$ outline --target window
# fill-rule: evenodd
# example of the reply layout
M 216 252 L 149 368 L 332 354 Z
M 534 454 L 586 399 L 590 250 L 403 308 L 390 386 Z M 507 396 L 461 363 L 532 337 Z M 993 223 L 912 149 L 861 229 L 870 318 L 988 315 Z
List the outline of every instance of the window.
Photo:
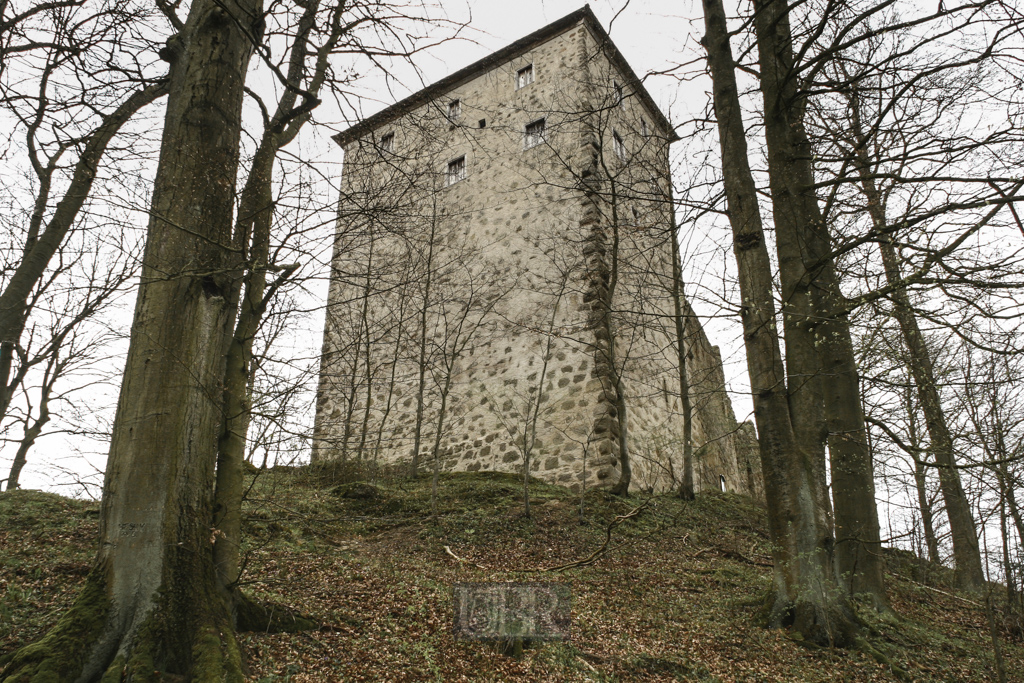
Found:
M 639 227 L 640 214 L 636 206 L 631 206 L 631 212 L 633 220 L 635 226 Z
M 726 492 L 727 488 L 726 487 L 726 480 L 724 476 L 725 475 L 721 475 L 720 474 L 719 479 L 720 488 L 722 492 Z
M 383 135 L 380 139 L 380 147 L 381 151 L 386 152 L 394 152 L 394 133 L 388 133 Z
M 613 130 L 612 134 L 613 138 L 613 146 L 615 154 L 619 157 L 620 160 L 625 161 L 626 159 L 626 148 L 622 137 L 617 133 L 619 132 Z
M 642 136 L 646 138 L 649 137 L 649 132 L 648 125 L 645 119 L 641 119 L 641 130 Z
M 446 178 L 446 186 L 450 186 L 466 178 L 466 163 L 465 156 L 461 156 L 449 162 L 447 167 Z
M 545 119 L 542 118 L 527 124 L 525 130 L 524 145 L 524 149 L 529 149 L 541 144 L 545 141 Z
M 516 89 L 522 88 L 534 82 L 534 72 L 532 64 L 517 71 L 516 80 Z
M 478 123 L 480 129 L 481 128 L 482 129 L 486 127 L 486 119 L 480 119 Z
M 457 99 L 451 101 L 448 105 L 448 112 L 447 116 L 449 120 L 453 122 L 458 120 L 461 114 L 461 101 Z
M 615 106 L 623 106 L 624 102 L 624 92 L 622 86 L 617 81 L 613 81 L 613 90 L 614 102 Z

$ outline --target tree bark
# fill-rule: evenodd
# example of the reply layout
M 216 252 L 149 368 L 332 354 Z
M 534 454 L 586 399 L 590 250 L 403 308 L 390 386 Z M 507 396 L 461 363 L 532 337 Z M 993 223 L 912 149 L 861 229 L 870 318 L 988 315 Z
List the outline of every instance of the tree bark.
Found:
M 255 0 L 222 3 L 196 0 L 181 33 L 171 40 L 165 53 L 172 65 L 168 102 L 137 303 L 105 479 L 100 522 L 100 551 L 86 586 L 71 610 L 43 640 L 18 652 L 1 677 L 8 681 L 40 677 L 60 681 L 94 681 L 108 673 L 111 680 L 153 681 L 171 675 L 203 680 L 243 681 L 240 650 L 235 639 L 228 600 L 218 585 L 212 550 L 213 498 L 226 352 L 235 313 L 230 303 L 232 212 L 238 163 L 243 87 L 261 3 Z
M 713 82 L 713 94 L 722 154 L 723 175 L 742 299 L 741 316 L 759 440 L 774 560 L 774 602 L 769 620 L 772 626 L 789 625 L 811 642 L 848 646 L 856 639 L 858 629 L 844 594 L 838 590 L 833 570 L 834 541 L 828 514 L 827 499 L 813 455 L 801 447 L 791 414 L 785 374 L 776 328 L 771 267 L 757 203 L 757 194 L 748 163 L 746 142 L 724 8 L 721 0 L 704 0 L 705 44 Z
M 831 238 L 815 197 L 811 147 L 802 122 L 804 105 L 799 94 L 792 47 L 787 0 L 756 0 L 754 27 L 758 46 L 770 185 L 782 290 L 789 400 L 796 435 L 819 469 L 823 463 L 826 442 L 828 447 L 836 529 L 836 570 L 840 583 L 849 594 L 868 594 L 878 609 L 888 609 L 871 456 L 867 444 L 857 368 L 847 316 L 831 251 Z

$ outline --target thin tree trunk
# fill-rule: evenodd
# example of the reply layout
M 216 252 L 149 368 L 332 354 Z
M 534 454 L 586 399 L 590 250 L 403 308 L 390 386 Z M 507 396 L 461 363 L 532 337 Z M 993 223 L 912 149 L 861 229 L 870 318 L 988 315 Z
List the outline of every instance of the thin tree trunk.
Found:
M 234 282 L 229 300 L 242 304 L 226 356 L 223 401 L 223 422 L 218 445 L 214 524 L 214 561 L 220 586 L 231 595 L 238 627 L 266 631 L 274 627 L 291 630 L 313 626 L 310 622 L 297 619 L 286 610 L 277 609 L 274 619 L 262 613 L 259 606 L 245 598 L 233 585 L 239 580 L 241 537 L 241 506 L 244 487 L 244 465 L 248 430 L 251 418 L 251 393 L 255 372 L 253 365 L 254 342 L 270 299 L 276 291 L 298 268 L 298 263 L 276 268 L 269 263 L 274 210 L 272 187 L 276 158 L 279 150 L 294 139 L 317 103 L 313 98 L 323 83 L 330 48 L 340 38 L 340 28 L 333 23 L 331 37 L 319 48 L 306 96 L 297 108 L 298 92 L 290 87 L 284 91 L 273 117 L 265 129 L 240 197 L 234 239 L 236 265 L 242 277 Z M 288 82 L 297 87 L 302 80 L 309 55 L 308 44 L 320 3 L 315 1 L 304 5 L 292 44 L 288 70 Z M 268 289 L 266 275 L 272 269 L 280 272 Z M 247 263 L 241 258 L 247 253 Z
M 790 625 L 811 642 L 844 645 L 854 642 L 858 630 L 848 604 L 836 585 L 833 569 L 833 539 L 822 481 L 814 461 L 815 455 L 802 449 L 794 430 L 782 358 L 776 329 L 771 267 L 759 213 L 756 190 L 747 159 L 747 149 L 724 8 L 721 0 L 704 0 L 705 36 L 702 42 L 707 50 L 722 154 L 723 174 L 742 299 L 741 315 L 759 442 L 774 560 L 774 604 L 769 622 L 775 626 Z
M 11 491 L 19 487 L 20 474 L 27 461 L 27 454 L 39 436 L 50 417 L 49 404 L 49 399 L 53 384 L 45 382 L 41 393 L 38 417 L 28 425 L 14 457 L 7 481 L 6 490 Z
M 616 331 L 613 316 L 615 296 L 618 282 L 620 247 L 620 229 L 618 211 L 618 199 L 615 181 L 611 180 L 612 206 L 612 240 L 607 285 L 601 303 L 601 314 L 603 329 L 606 336 L 605 355 L 606 372 L 614 389 L 614 403 L 617 414 L 618 435 L 617 433 L 620 478 L 610 490 L 612 494 L 626 496 L 628 493 L 632 478 L 628 428 L 628 414 L 625 390 L 617 349 Z
M 920 441 L 917 424 L 915 407 L 908 390 L 905 397 L 906 411 L 908 423 L 908 438 L 910 449 L 907 451 L 914 463 L 914 472 L 915 484 L 929 561 L 936 563 L 940 562 L 938 543 L 934 528 L 933 512 L 927 489 L 926 465 L 921 458 Z
M 899 325 L 908 354 L 907 358 L 930 439 L 930 450 L 934 458 L 950 525 L 958 581 L 963 587 L 977 590 L 983 588 L 984 582 L 978 538 L 973 516 L 956 468 L 952 436 L 946 420 L 936 382 L 932 358 L 919 327 L 906 288 L 898 286 L 902 281 L 898 256 L 886 223 L 881 195 L 871 175 L 860 118 L 859 101 L 855 93 L 850 95 L 853 131 L 857 139 L 856 160 L 873 227 L 881 236 L 878 242 L 888 286 L 895 286 L 892 294 L 893 314 Z
M 430 217 L 431 225 L 427 255 L 422 305 L 420 312 L 419 328 L 420 336 L 418 346 L 418 369 L 416 407 L 416 415 L 414 429 L 414 440 L 409 474 L 410 478 L 415 478 L 419 467 L 425 397 L 427 352 L 427 327 L 433 272 L 433 258 L 435 246 L 437 219 L 435 215 Z
M 367 266 L 362 316 L 365 333 L 364 338 L 365 345 L 364 352 L 366 372 L 365 377 L 366 385 L 365 402 L 360 429 L 359 443 L 357 451 L 357 460 L 363 460 L 372 401 L 373 387 L 373 376 L 371 360 L 371 339 L 369 315 L 369 307 L 371 288 L 371 278 L 373 273 L 374 239 L 372 231 L 370 235 L 369 253 L 367 257 Z
M 680 259 L 678 252 L 678 226 L 673 222 L 672 248 L 673 276 L 673 297 L 678 365 L 679 394 L 683 416 L 682 479 L 678 495 L 685 500 L 695 499 L 694 480 L 692 430 L 693 414 L 688 373 L 688 364 L 685 345 L 685 324 L 683 312 L 683 286 Z
M 836 530 L 836 570 L 839 581 L 849 594 L 869 594 L 877 609 L 888 609 L 871 455 L 868 449 L 856 362 L 847 316 L 831 252 L 831 239 L 815 197 L 811 149 L 802 121 L 803 104 L 797 89 L 797 77 L 794 67 L 787 0 L 755 0 L 755 28 L 758 47 L 770 184 L 782 287 L 789 397 L 797 438 L 819 467 L 824 461 L 824 447 L 828 445 Z

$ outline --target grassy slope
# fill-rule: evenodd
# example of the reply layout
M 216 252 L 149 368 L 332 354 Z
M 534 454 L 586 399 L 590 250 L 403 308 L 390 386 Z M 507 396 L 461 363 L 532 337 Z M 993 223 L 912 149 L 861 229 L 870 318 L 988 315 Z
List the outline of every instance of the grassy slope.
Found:
M 585 497 L 582 525 L 578 499 L 561 488 L 532 483 L 533 517 L 522 517 L 521 486 L 512 476 L 481 473 L 442 476 L 437 522 L 428 521 L 430 481 L 387 481 L 370 490 L 348 485 L 345 471 L 267 472 L 257 479 L 247 502 L 247 591 L 298 608 L 325 625 L 320 631 L 296 635 L 244 634 L 253 681 L 513 681 L 839 681 L 896 680 L 888 668 L 863 653 L 806 649 L 779 632 L 757 627 L 754 616 L 771 580 L 763 512 L 741 497 L 708 494 L 691 503 L 656 496 L 642 513 L 616 530 L 611 551 L 594 565 L 557 573 L 523 573 L 586 557 L 603 543 L 606 521 L 643 503 L 643 495 L 620 501 L 596 491 Z M 0 655 L 41 635 L 71 600 L 88 570 L 96 531 L 97 505 L 48 494 L 20 491 L 0 497 Z M 948 587 L 948 572 L 894 555 L 894 572 L 888 576 L 899 621 L 874 621 L 873 645 L 919 681 L 994 681 L 991 647 L 984 612 Z M 529 649 L 520 661 L 500 656 L 485 644 L 454 640 L 450 631 L 452 582 L 498 580 L 553 580 L 571 583 L 573 604 L 572 641 Z M 1020 642 L 1005 644 L 1010 680 L 1024 680 L 1024 648 Z

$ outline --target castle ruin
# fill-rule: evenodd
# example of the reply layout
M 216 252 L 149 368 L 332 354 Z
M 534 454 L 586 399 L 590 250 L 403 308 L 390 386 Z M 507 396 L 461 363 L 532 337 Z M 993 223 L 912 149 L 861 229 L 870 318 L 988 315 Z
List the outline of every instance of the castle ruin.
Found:
M 345 155 L 316 414 L 314 460 L 338 458 L 451 470 L 523 472 L 573 488 L 617 485 L 628 467 L 632 489 L 665 490 L 678 486 L 682 473 L 685 415 L 689 412 L 696 487 L 754 493 L 760 473 L 750 429 L 738 427 L 725 389 L 721 359 L 683 295 L 670 189 L 668 151 L 676 133 L 587 6 L 432 85 L 335 136 Z

